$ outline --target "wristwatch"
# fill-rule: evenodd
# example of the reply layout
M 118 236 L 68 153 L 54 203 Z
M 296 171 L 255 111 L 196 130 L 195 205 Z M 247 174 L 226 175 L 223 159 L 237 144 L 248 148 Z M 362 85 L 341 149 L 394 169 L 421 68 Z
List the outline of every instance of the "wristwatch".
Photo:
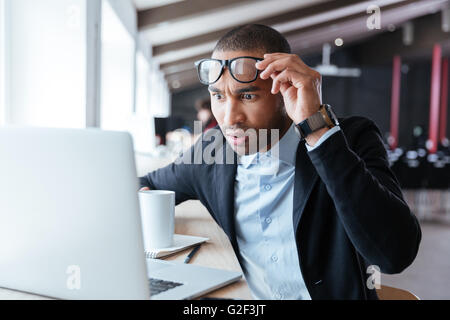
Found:
M 318 112 L 300 123 L 296 125 L 299 134 L 302 140 L 305 140 L 307 136 L 316 131 L 325 127 L 332 128 L 339 125 L 338 119 L 332 109 L 330 105 L 325 104 L 320 107 Z

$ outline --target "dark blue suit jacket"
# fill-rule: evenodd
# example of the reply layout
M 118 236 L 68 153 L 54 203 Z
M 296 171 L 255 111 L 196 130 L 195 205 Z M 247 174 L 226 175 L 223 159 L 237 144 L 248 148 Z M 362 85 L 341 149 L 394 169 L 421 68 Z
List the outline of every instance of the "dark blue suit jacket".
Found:
M 417 254 L 421 238 L 421 230 L 418 222 L 404 200 L 396 178 L 390 169 L 379 129 L 372 121 L 361 117 L 341 119 L 341 131 L 334 134 L 313 151 L 307 152 L 304 141 L 298 144 L 294 188 L 294 204 L 293 221 L 301 271 L 312 299 L 377 299 L 376 291 L 367 287 L 367 281 L 371 275 L 366 268 L 371 265 L 377 265 L 383 273 L 392 274 L 401 272 L 412 263 Z M 235 160 L 234 164 L 173 164 L 140 178 L 141 186 L 175 191 L 177 204 L 190 199 L 199 199 L 228 236 L 239 260 L 240 256 L 234 229 L 234 187 L 237 165 Z M 225 157 L 231 146 L 225 143 L 223 148 L 213 155 L 218 159 Z M 198 141 L 191 151 L 204 151 L 209 143 Z M 193 153 L 188 152 L 183 157 L 192 159 Z

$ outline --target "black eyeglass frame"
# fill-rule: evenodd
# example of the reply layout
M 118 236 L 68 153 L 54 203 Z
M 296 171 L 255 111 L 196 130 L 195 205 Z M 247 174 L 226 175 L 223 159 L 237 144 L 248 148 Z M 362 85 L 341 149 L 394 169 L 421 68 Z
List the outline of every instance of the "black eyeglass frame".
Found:
M 237 79 L 230 68 L 231 64 L 236 60 L 244 58 L 253 59 L 257 62 L 265 60 L 263 58 L 259 58 L 250 56 L 243 56 L 227 60 L 213 59 L 209 58 L 207 59 L 203 59 L 195 62 L 195 66 L 197 67 L 197 74 L 200 82 L 205 85 L 211 85 L 219 81 L 223 74 L 225 69 L 225 67 L 227 67 L 233 79 L 240 83 L 250 83 L 256 81 L 259 75 L 260 71 L 261 70 L 255 69 L 257 70 L 256 75 L 254 79 L 250 81 L 242 81 Z M 201 80 L 200 73 L 200 68 L 201 64 L 206 61 L 217 61 L 221 63 L 221 71 L 217 79 L 213 82 L 205 82 Z

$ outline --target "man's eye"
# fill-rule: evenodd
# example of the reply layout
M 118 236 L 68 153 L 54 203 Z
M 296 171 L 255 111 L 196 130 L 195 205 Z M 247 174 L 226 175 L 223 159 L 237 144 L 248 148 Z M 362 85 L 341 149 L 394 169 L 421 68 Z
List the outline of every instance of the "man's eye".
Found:
M 224 98 L 223 97 L 221 94 L 214 94 L 213 96 L 216 100 L 220 100 Z
M 256 96 L 253 94 L 245 94 L 242 96 L 244 100 L 253 100 Z

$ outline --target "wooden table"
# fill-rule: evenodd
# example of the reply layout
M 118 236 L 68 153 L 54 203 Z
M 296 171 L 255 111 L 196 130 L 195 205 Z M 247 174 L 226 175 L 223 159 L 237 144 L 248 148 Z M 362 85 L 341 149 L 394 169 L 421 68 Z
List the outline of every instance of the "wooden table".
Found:
M 210 238 L 208 242 L 203 244 L 201 248 L 193 258 L 190 263 L 208 267 L 223 269 L 233 271 L 241 271 L 240 267 L 231 245 L 227 237 L 211 217 L 204 206 L 201 205 L 199 201 L 188 201 L 176 207 L 176 228 L 175 232 L 178 234 L 192 235 Z M 244 299 L 252 299 L 251 293 L 243 277 L 240 281 L 223 288 L 210 293 L 206 297 Z M 36 295 L 0 288 L 0 300 L 47 300 L 48 298 Z M 191 249 L 188 249 L 168 257 L 164 260 L 183 261 Z
M 206 243 L 202 244 L 201 248 L 192 259 L 190 263 L 208 267 L 242 272 L 237 259 L 230 242 L 223 231 L 212 218 L 204 206 L 198 201 L 189 201 L 179 205 L 176 209 L 176 222 L 175 233 L 180 234 L 191 235 L 205 237 L 211 239 Z M 251 293 L 243 277 L 240 281 L 223 288 L 210 293 L 206 297 L 228 298 L 241 299 L 252 299 Z M 183 261 L 191 249 L 169 257 L 165 260 L 170 260 Z

